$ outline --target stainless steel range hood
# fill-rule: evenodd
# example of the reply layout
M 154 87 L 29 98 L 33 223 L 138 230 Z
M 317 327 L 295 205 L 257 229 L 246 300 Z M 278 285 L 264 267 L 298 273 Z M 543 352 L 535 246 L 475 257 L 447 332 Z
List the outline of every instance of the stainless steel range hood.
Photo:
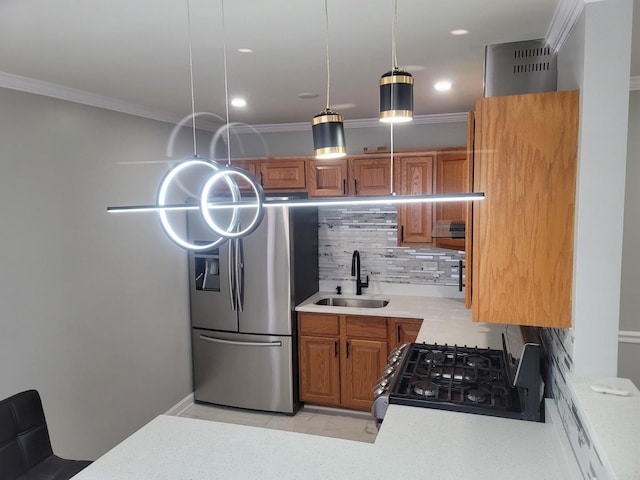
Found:
M 484 80 L 484 96 L 487 97 L 533 93 L 557 90 L 557 57 L 555 53 L 543 39 L 491 45 L 486 46 L 485 51 Z

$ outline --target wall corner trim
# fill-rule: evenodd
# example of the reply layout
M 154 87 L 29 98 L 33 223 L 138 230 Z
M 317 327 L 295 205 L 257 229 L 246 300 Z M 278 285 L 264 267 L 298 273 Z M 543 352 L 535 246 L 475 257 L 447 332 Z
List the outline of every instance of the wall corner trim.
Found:
M 640 344 L 640 331 L 622 331 L 622 330 L 618 332 L 618 339 L 619 343 L 629 343 Z
M 573 27 L 579 18 L 587 2 L 584 0 L 560 0 L 552 18 L 545 38 L 548 44 L 552 47 L 555 52 L 559 51 L 566 41 Z
M 630 91 L 635 91 L 640 90 L 640 76 L 635 76 L 630 78 Z

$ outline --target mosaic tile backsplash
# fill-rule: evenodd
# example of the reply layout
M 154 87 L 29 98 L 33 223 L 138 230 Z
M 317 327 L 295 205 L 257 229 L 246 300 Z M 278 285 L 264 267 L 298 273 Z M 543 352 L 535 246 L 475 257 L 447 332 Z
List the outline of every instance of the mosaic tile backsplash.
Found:
M 567 376 L 573 369 L 573 362 L 572 358 L 574 341 L 572 329 L 540 328 L 539 332 L 546 356 L 545 396 L 555 399 L 563 427 L 584 479 L 608 479 L 602 457 L 593 441 L 593 433 L 589 430 L 588 425 L 576 405 L 576 401 L 567 382 Z
M 358 250 L 361 258 L 361 268 L 363 279 L 367 274 L 372 281 L 385 283 L 431 285 L 458 285 L 459 267 L 458 261 L 464 259 L 464 252 L 433 248 L 410 248 L 397 246 L 397 212 L 394 206 L 380 208 L 346 207 L 335 208 L 323 207 L 319 209 L 319 280 L 327 280 L 339 282 L 352 279 L 350 275 L 352 255 L 354 250 Z

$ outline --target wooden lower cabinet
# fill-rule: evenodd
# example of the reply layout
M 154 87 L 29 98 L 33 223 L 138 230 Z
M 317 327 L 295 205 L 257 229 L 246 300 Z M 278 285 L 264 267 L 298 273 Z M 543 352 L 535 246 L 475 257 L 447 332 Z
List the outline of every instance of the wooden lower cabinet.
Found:
M 299 355 L 300 397 L 301 401 L 313 404 L 369 411 L 373 401 L 372 391 L 387 362 L 388 350 L 387 338 L 388 334 L 387 321 L 386 317 L 376 317 L 311 313 L 301 312 L 298 317 L 299 333 Z
M 300 391 L 304 393 L 302 400 L 310 403 L 336 406 L 340 406 L 340 379 L 339 338 L 304 336 L 299 337 L 299 359 Z
M 346 362 L 343 369 L 342 387 L 342 406 L 360 410 L 370 410 L 373 401 L 372 390 L 380 377 L 387 362 L 387 342 L 378 340 L 347 339 L 345 345 Z
M 416 342 L 417 337 L 423 321 L 424 320 L 411 318 L 388 318 L 388 340 L 389 350 L 396 348 L 405 343 L 411 343 Z

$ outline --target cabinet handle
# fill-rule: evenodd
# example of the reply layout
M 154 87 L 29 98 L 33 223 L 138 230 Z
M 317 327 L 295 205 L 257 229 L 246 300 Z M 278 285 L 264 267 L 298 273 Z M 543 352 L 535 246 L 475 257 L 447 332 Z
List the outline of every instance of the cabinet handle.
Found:
M 465 286 L 463 282 L 463 276 L 462 271 L 464 267 L 463 262 L 464 261 L 460 260 L 458 262 L 458 267 L 459 278 L 458 285 L 458 289 L 461 293 L 463 291 L 463 287 Z
M 334 343 L 334 356 L 337 357 L 338 357 L 338 343 L 337 339 Z
M 404 242 L 404 225 L 401 225 L 401 242 Z
M 346 345 L 346 358 L 349 358 L 349 343 L 347 340 Z
M 355 196 L 359 195 L 358 194 L 358 184 L 357 179 L 354 179 L 354 186 Z
M 346 195 L 346 186 L 347 182 L 346 179 L 343 179 L 343 195 Z
M 261 186 L 264 186 L 264 175 L 262 171 L 260 173 L 260 182 Z
M 398 324 L 396 327 L 396 332 L 397 342 L 395 343 L 400 344 L 401 336 L 401 325 Z

